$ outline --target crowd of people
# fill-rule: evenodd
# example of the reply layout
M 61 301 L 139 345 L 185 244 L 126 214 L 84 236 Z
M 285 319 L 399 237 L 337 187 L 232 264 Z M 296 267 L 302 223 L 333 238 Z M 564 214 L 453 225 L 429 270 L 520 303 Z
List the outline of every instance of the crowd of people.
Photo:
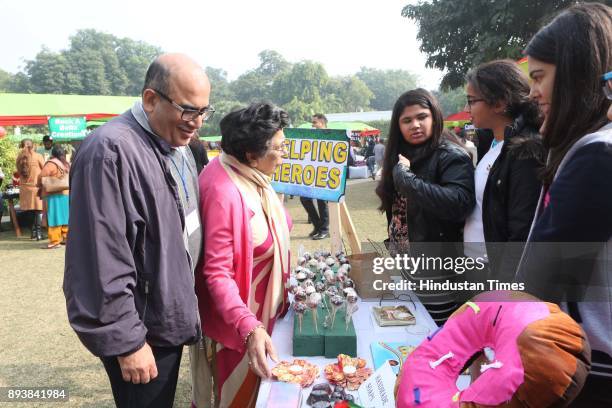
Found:
M 389 223 L 389 245 L 391 250 L 438 256 L 456 256 L 461 245 L 466 255 L 486 259 L 486 273 L 479 278 L 523 282 L 527 292 L 543 300 L 559 303 L 567 313 L 582 325 L 592 349 L 592 368 L 584 388 L 574 404 L 580 407 L 602 407 L 611 405 L 612 351 L 612 272 L 611 257 L 612 219 L 609 214 L 612 204 L 612 110 L 610 96 L 612 57 L 612 12 L 609 6 L 594 3 L 574 6 L 560 14 L 532 38 L 525 51 L 531 82 L 513 61 L 493 61 L 477 67 L 466 76 L 467 111 L 476 127 L 487 129 L 492 137 L 478 139 L 478 163 L 474 172 L 466 152 L 453 137 L 444 137 L 441 112 L 434 98 L 428 91 L 418 89 L 404 93 L 394 107 L 382 178 L 377 190 Z M 416 292 L 435 320 L 441 325 L 458 306 L 455 292 L 420 293 Z M 413 279 L 457 279 L 456 275 L 435 269 L 430 275 L 421 274 Z
M 58 144 L 53 144 L 53 139 L 48 135 L 43 138 L 43 146 L 37 150 L 32 139 L 26 138 L 20 142 L 20 151 L 16 160 L 16 170 L 11 184 L 19 186 L 19 201 L 20 211 L 31 216 L 31 239 L 39 241 L 43 239 L 43 225 L 47 225 L 49 243 L 42 248 L 49 249 L 58 248 L 66 243 L 69 221 L 69 177 L 70 165 L 66 158 L 66 152 L 63 146 Z
M 270 103 L 258 102 L 228 114 L 221 121 L 222 153 L 210 161 L 195 140 L 201 125 L 215 113 L 210 101 L 211 85 L 203 68 L 183 54 L 164 54 L 156 58 L 147 70 L 141 98 L 131 109 L 93 132 L 81 145 L 70 166 L 61 145 L 49 146 L 48 159 L 37 153 L 31 140 L 24 140 L 16 165 L 20 176 L 20 208 L 33 214 L 32 238 L 42 239 L 43 198 L 45 203 L 50 249 L 67 242 L 64 289 L 70 324 L 89 351 L 102 360 L 117 406 L 172 407 L 184 345 L 189 346 L 194 406 L 254 406 L 260 381 L 272 375 L 267 359 L 278 360 L 271 335 L 276 321 L 289 307 L 285 283 L 289 277 L 291 219 L 271 186 L 271 177 L 287 153 L 284 130 L 290 122 L 286 111 Z M 395 102 L 386 144 L 372 142 L 367 155 L 371 175 L 382 169 L 376 191 L 387 220 L 389 250 L 393 253 L 419 252 L 434 257 L 480 257 L 486 260 L 485 278 L 524 282 L 528 293 L 559 304 L 582 325 L 593 350 L 591 375 L 574 406 L 595 407 L 612 405 L 609 389 L 612 385 L 612 266 L 600 259 L 609 259 L 612 230 L 612 123 L 612 8 L 599 4 L 582 4 L 566 9 L 533 37 L 525 50 L 529 63 L 529 79 L 512 60 L 495 60 L 476 67 L 466 75 L 466 107 L 476 128 L 489 129 L 490 138 L 479 137 L 476 167 L 462 142 L 444 129 L 443 113 L 434 95 L 423 89 L 406 90 Z M 437 323 L 441 325 L 458 306 L 457 292 L 416 293 Z M 301 199 L 314 225 L 312 239 L 328 237 L 327 203 Z M 563 292 L 550 281 L 574 282 L 578 274 L 585 288 L 581 298 Z M 441 281 L 457 279 L 453 271 L 433 270 L 411 278 Z M 579 250 L 563 252 L 538 243 L 588 243 Z M 597 288 L 598 301 L 585 302 L 593 289 L 587 284 L 593 277 L 604 283 Z M 326 120 L 323 114 L 313 116 L 313 127 L 325 128 Z M 56 184 L 70 175 L 69 193 Z

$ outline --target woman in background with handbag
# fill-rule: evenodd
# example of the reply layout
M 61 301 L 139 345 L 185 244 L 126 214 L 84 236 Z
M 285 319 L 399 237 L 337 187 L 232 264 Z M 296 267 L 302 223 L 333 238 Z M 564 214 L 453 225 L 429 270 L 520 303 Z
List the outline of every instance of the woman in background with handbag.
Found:
M 47 219 L 49 244 L 44 248 L 48 249 L 59 248 L 61 244 L 65 244 L 68 232 L 69 214 L 69 174 L 70 165 L 67 161 L 65 151 L 63 147 L 59 145 L 54 145 L 51 153 L 51 157 L 45 164 L 40 174 L 38 182 L 42 197 L 47 203 Z

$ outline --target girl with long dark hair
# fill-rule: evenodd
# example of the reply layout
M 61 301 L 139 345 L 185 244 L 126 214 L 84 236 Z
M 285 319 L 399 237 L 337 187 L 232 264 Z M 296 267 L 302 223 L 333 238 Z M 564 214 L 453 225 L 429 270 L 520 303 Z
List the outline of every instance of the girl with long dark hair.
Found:
M 35 151 L 32 139 L 23 139 L 20 144 L 21 150 L 16 160 L 16 166 L 19 177 L 20 190 L 19 201 L 21 210 L 31 212 L 33 216 L 33 220 L 31 230 L 31 239 L 42 240 L 42 214 L 43 206 L 38 193 L 37 180 L 44 164 L 43 157 Z
M 393 109 L 381 181 L 376 189 L 381 201 L 380 210 L 387 214 L 390 249 L 395 252 L 412 252 L 415 256 L 442 257 L 457 257 L 463 252 L 458 244 L 463 241 L 462 234 L 463 222 L 474 206 L 474 193 L 473 166 L 468 154 L 459 146 L 443 136 L 443 115 L 438 103 L 433 95 L 424 89 L 415 89 L 402 94 L 397 100 Z M 454 291 L 428 291 L 416 293 L 439 325 L 443 323 L 454 310 L 456 304 Z M 439 283 L 456 278 L 455 271 L 438 270 L 423 270 L 408 276 L 418 280 L 432 280 Z
M 531 95 L 540 106 L 544 119 L 541 131 L 548 156 L 543 175 L 544 185 L 534 221 L 516 279 L 526 284 L 526 290 L 544 300 L 558 302 L 577 321 L 581 323 L 592 349 L 592 368 L 584 388 L 574 405 L 582 407 L 612 407 L 612 240 L 612 126 L 606 114 L 611 105 L 603 89 L 603 76 L 612 66 L 612 7 L 596 3 L 586 3 L 573 6 L 564 11 L 532 38 L 525 51 L 529 66 L 529 74 L 532 80 Z
M 466 77 L 467 102 L 465 109 L 470 115 L 473 123 L 477 128 L 490 130 L 494 137 L 491 143 L 481 147 L 481 153 L 475 173 L 476 206 L 466 221 L 464 230 L 465 254 L 473 258 L 487 257 L 490 271 L 488 278 L 507 282 L 513 279 L 519 259 L 533 219 L 541 185 L 537 175 L 544 163 L 544 150 L 538 130 L 541 124 L 537 103 L 529 98 L 530 89 L 528 79 L 516 62 L 509 60 L 498 60 L 483 64 L 469 72 Z

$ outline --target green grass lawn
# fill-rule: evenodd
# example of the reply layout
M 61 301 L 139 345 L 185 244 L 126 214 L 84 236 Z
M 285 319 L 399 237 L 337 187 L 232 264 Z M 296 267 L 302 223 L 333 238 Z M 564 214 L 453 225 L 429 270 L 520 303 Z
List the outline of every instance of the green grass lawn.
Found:
M 60 406 L 81 407 L 110 407 L 114 406 L 109 384 L 101 362 L 84 348 L 68 324 L 62 287 L 65 249 L 47 250 L 40 249 L 44 242 L 29 241 L 29 231 L 25 231 L 26 237 L 17 239 L 13 232 L 0 232 L 0 313 L 2 317 L 0 328 L 0 387 L 14 386 L 25 387 L 66 387 L 70 394 L 70 402 Z M 346 201 L 360 239 L 380 241 L 386 237 L 385 216 L 375 209 L 380 203 L 374 193 L 375 182 L 369 180 L 347 185 Z M 287 200 L 286 205 L 294 221 L 291 246 L 294 254 L 302 244 L 307 250 L 329 247 L 329 239 L 314 242 L 306 237 L 313 227 L 306 223 L 307 217 L 298 197 Z M 185 352 L 181 370 L 175 405 L 179 407 L 189 407 L 190 395 L 190 381 L 188 356 Z M 21 403 L 21 407 L 50 405 L 42 402 L 37 404 Z M 11 226 L 4 224 L 5 230 Z

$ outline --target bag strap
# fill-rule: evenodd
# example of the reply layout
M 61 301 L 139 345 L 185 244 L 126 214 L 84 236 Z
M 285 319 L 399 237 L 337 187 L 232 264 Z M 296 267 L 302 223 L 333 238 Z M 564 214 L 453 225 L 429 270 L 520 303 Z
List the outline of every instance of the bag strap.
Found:
M 54 158 L 48 160 L 50 162 L 56 165 L 56 166 L 60 172 L 60 177 L 58 178 L 63 178 L 66 172 L 66 170 L 63 164 L 58 159 Z

